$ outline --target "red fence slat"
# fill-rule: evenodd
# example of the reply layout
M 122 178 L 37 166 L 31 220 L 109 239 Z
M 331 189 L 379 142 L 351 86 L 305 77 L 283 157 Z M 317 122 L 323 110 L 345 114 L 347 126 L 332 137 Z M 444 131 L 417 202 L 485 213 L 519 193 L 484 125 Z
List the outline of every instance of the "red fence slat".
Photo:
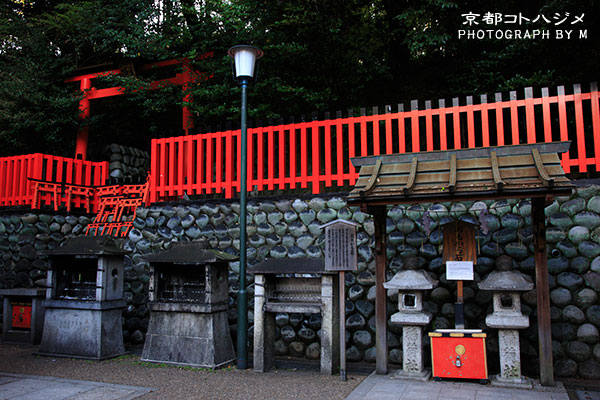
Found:
M 411 137 L 412 143 L 412 147 L 411 152 L 420 152 L 420 138 L 419 125 L 418 102 L 416 99 L 411 102 L 411 110 L 410 114 L 411 122 L 411 129 L 412 133 Z
M 518 115 L 517 100 L 517 96 L 516 91 L 511 91 L 509 94 L 510 98 L 509 107 L 510 105 L 511 126 L 512 140 L 511 144 L 516 145 L 520 144 L 519 137 L 519 126 Z
M 385 128 L 386 146 L 383 154 L 393 154 L 392 143 L 392 119 L 390 114 L 391 110 L 391 106 L 386 106 L 385 111 L 386 113 L 384 117 Z M 341 146 L 338 146 L 338 149 L 341 149 Z
M 453 98 L 452 101 L 453 101 L 452 114 L 454 133 L 454 149 L 461 149 L 461 127 L 460 123 L 459 104 L 459 98 Z
M 440 137 L 440 150 L 447 150 L 447 141 L 446 124 L 446 120 L 445 99 L 438 99 L 439 115 Z
M 344 181 L 344 163 L 343 165 L 344 160 L 343 139 L 343 130 L 342 123 L 338 120 L 336 120 L 335 128 L 336 136 L 336 141 L 337 163 L 337 168 L 336 170 L 338 179 L 337 182 L 338 186 L 342 186 Z M 390 133 L 391 136 L 391 130 Z
M 349 167 L 349 171 L 352 171 L 354 168 L 351 162 L 351 158 L 356 157 L 355 138 L 355 118 L 348 118 L 348 127 L 349 133 L 348 131 L 349 143 L 348 147 L 349 149 L 349 157 L 348 161 Z M 356 180 L 351 177 L 350 182 L 351 185 L 354 185 L 355 181 Z
M 484 94 L 480 96 L 481 110 L 481 117 L 482 139 L 482 143 L 483 147 L 490 147 L 490 138 L 489 127 L 488 112 L 487 95 Z
M 551 118 L 550 109 L 549 92 L 548 88 L 542 88 L 542 107 L 544 126 L 544 139 L 547 143 L 552 141 L 552 137 Z
M 432 118 L 431 101 L 426 101 L 425 104 L 426 131 L 426 147 L 427 151 L 434 151 L 433 139 L 433 135 Z
M 593 82 L 590 87 L 591 95 L 591 106 L 592 122 L 594 142 L 595 164 L 596 171 L 600 171 L 600 134 L 599 95 L 597 86 L 597 82 Z
M 312 146 L 312 184 L 313 194 L 320 194 L 320 153 L 319 130 L 319 124 L 316 120 L 310 123 Z
M 159 161 L 157 151 L 157 140 L 152 138 L 151 142 L 150 163 L 150 170 L 151 168 L 150 177 L 150 184 L 149 188 L 150 194 L 150 202 L 155 202 L 158 200 L 157 191 L 157 181 L 159 174 L 160 169 L 158 165 L 156 165 Z
M 566 112 L 566 103 L 564 94 L 565 94 L 564 86 L 558 86 L 558 108 L 559 114 L 560 136 L 560 140 L 564 141 L 568 140 L 567 113 Z M 570 173 L 571 167 L 570 161 L 569 152 L 564 152 L 561 156 L 562 165 L 565 173 Z
M 374 106 L 373 111 L 373 116 L 371 119 L 373 127 L 373 155 L 381 155 L 380 130 L 380 125 L 381 119 L 378 114 L 378 108 Z
M 577 83 L 574 87 L 574 97 L 575 119 L 578 158 L 579 160 L 579 172 L 587 172 L 587 162 L 584 131 L 584 126 L 582 105 L 581 86 Z
M 527 143 L 531 144 L 536 142 L 535 114 L 534 113 L 533 88 L 529 87 L 525 89 L 525 103 L 526 119 L 526 123 Z
M 285 177 L 286 173 L 285 168 L 285 130 L 281 128 L 278 132 L 278 144 L 279 162 L 278 181 L 278 185 L 281 190 L 285 189 Z
M 296 128 L 295 123 L 290 125 L 288 125 L 290 134 L 289 140 L 290 170 L 289 174 L 290 176 L 290 188 L 294 189 L 296 187 L 297 177 L 297 172 L 296 168 L 297 160 L 296 156 L 297 154 Z
M 466 101 L 467 123 L 468 145 L 469 148 L 474 148 L 475 146 L 474 120 L 474 111 L 473 100 L 472 96 L 467 96 Z
M 495 93 L 495 100 L 494 107 L 496 111 L 495 115 L 496 119 L 497 143 L 498 146 L 502 146 L 505 144 L 504 135 L 504 130 L 502 98 L 502 93 Z
M 325 161 L 324 159 L 325 165 L 325 186 L 330 187 L 332 183 L 332 164 L 331 143 L 332 129 L 332 125 L 326 125 L 324 131 L 324 137 L 325 147 L 324 151 Z

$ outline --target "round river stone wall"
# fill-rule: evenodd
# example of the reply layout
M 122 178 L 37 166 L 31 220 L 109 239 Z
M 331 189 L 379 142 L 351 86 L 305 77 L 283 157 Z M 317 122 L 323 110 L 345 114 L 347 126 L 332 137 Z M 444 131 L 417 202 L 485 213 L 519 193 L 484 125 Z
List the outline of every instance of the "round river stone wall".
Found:
M 105 148 L 104 151 L 109 160 L 109 177 L 119 180 L 128 179 L 132 181 L 141 179 L 145 179 L 150 166 L 150 155 L 145 151 L 132 147 L 125 146 L 114 143 Z
M 386 228 L 387 234 L 388 281 L 401 266 L 405 255 L 416 255 L 422 268 L 440 281 L 439 287 L 425 294 L 424 307 L 435 316 L 428 329 L 453 327 L 456 283 L 446 280 L 442 257 L 442 224 L 458 218 L 478 225 L 476 243 L 478 255 L 474 281 L 465 283 L 464 294 L 466 327 L 487 329 L 488 368 L 492 372 L 499 369 L 497 331 L 485 327 L 485 316 L 492 312 L 491 293 L 478 290 L 476 284 L 494 269 L 494 260 L 503 253 L 512 257 L 516 268 L 535 281 L 530 201 L 502 200 L 479 202 L 426 204 L 388 207 Z M 554 364 L 557 377 L 578 377 L 586 379 L 600 379 L 600 197 L 600 186 L 579 187 L 572 197 L 558 198 L 546 207 L 548 255 Z M 342 197 L 334 197 L 255 199 L 248 202 L 248 264 L 253 265 L 267 258 L 322 257 L 324 246 L 321 225 L 338 218 L 357 222 L 358 271 L 346 274 L 346 323 L 347 359 L 352 362 L 375 362 L 374 224 L 371 216 L 347 205 Z M 125 259 L 125 283 L 124 338 L 131 344 L 143 343 L 149 319 L 147 296 L 149 277 L 144 255 L 166 249 L 174 242 L 207 238 L 211 247 L 235 255 L 239 253 L 239 203 L 223 201 L 219 202 L 193 202 L 139 208 L 125 246 L 131 253 Z M 0 216 L 0 287 L 44 286 L 47 261 L 38 251 L 54 248 L 65 236 L 81 234 L 90 218 L 29 213 L 18 214 Z M 321 321 L 319 315 L 276 314 L 277 337 L 275 344 L 276 355 L 319 359 L 319 339 Z M 522 360 L 538 360 L 536 310 L 536 289 L 522 294 L 522 312 L 530 317 L 530 328 L 520 331 Z M 236 309 L 239 263 L 231 262 L 229 273 L 229 319 L 233 341 L 236 337 Z M 400 365 L 402 360 L 401 328 L 388 323 L 389 361 Z M 253 333 L 253 275 L 248 275 L 248 281 L 250 347 Z M 388 291 L 387 318 L 397 311 L 397 294 Z M 538 362 L 526 362 L 523 366 L 524 373 L 530 376 L 538 375 Z M 429 354 L 429 346 L 426 342 L 423 349 Z

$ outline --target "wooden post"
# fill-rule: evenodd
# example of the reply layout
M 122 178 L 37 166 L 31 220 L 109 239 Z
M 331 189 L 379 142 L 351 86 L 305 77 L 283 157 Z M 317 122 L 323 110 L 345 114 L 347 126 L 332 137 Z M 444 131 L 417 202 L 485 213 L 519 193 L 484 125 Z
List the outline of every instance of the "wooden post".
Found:
M 550 307 L 546 244 L 545 229 L 544 198 L 532 198 L 532 218 L 534 251 L 536 275 L 537 311 L 539 346 L 540 380 L 541 385 L 546 386 L 554 386 L 553 360 L 551 332 Z
M 339 279 L 339 295 L 340 329 L 340 381 L 347 381 L 346 364 L 346 348 L 345 309 L 345 272 L 340 270 Z
M 386 273 L 386 206 L 377 206 L 369 209 L 369 213 L 373 215 L 375 230 L 375 246 L 376 250 L 375 261 L 376 309 L 376 373 L 379 375 L 386 375 L 388 371 L 387 330 L 386 301 L 386 291 L 382 284 L 385 283 Z
M 457 301 L 455 304 L 455 329 L 464 329 L 465 327 L 464 309 L 463 294 L 463 281 L 458 279 L 457 284 Z

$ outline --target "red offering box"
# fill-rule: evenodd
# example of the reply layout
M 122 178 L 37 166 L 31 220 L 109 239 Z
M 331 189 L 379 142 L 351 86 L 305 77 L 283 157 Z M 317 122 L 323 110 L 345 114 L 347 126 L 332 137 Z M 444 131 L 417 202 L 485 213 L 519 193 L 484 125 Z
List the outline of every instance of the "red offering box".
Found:
M 488 376 L 485 341 L 486 335 L 479 330 L 454 330 L 446 329 L 428 333 L 431 341 L 432 365 L 432 374 L 434 378 L 454 378 L 487 380 Z
M 32 308 L 31 304 L 13 303 L 12 306 L 12 328 L 20 328 L 31 329 L 31 320 Z

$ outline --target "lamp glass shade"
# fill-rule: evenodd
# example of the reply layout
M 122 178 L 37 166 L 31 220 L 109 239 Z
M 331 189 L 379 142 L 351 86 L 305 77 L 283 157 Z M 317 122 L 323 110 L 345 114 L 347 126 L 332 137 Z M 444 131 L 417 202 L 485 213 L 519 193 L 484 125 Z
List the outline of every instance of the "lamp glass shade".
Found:
M 233 58 L 235 66 L 235 78 L 245 77 L 254 78 L 256 60 L 262 57 L 263 51 L 257 47 L 245 45 L 231 47 L 228 52 L 229 56 Z

